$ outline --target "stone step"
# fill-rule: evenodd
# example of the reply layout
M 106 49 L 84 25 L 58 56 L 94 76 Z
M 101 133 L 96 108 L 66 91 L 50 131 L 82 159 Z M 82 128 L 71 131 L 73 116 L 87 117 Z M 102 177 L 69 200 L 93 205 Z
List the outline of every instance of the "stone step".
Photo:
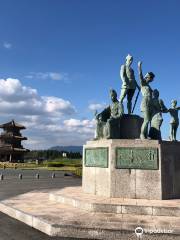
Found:
M 171 216 L 180 217 L 180 200 L 153 200 L 131 199 L 109 198 L 94 196 L 96 195 L 86 194 L 82 192 L 82 188 L 78 187 L 71 187 L 53 192 L 49 194 L 49 199 L 62 204 L 66 204 L 70 206 L 91 212 L 123 214 L 149 215 L 154 216 Z
M 0 202 L 0 211 L 33 227 L 51 236 L 70 237 L 79 239 L 83 238 L 88 239 L 118 240 L 122 239 L 122 234 L 125 232 L 131 232 L 134 240 L 136 238 L 135 231 L 135 227 L 143 227 L 145 235 L 157 231 L 164 231 L 165 229 L 167 235 L 179 236 L 180 232 L 180 217 L 176 217 L 144 215 L 125 214 L 103 213 L 94 213 L 75 208 L 71 206 L 57 203 L 49 200 L 50 191 L 36 191 L 17 196 Z

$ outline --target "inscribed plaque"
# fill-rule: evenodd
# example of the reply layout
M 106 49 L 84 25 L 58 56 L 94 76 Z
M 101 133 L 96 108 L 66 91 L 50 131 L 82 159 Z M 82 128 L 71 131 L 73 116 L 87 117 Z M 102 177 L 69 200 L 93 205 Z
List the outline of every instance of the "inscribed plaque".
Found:
M 132 147 L 118 147 L 120 148 L 116 148 L 116 168 L 129 169 L 142 169 L 157 170 L 159 167 L 158 160 L 159 162 L 158 153 L 158 149 L 156 148 L 150 148 Z
M 88 167 L 96 167 L 107 168 L 108 166 L 108 148 L 87 148 L 89 149 L 85 149 L 85 166 Z

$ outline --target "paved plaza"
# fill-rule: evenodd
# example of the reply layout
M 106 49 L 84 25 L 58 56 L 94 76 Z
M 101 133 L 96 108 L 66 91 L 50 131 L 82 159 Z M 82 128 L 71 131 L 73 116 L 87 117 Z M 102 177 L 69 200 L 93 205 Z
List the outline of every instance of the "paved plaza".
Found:
M 44 170 L 40 171 L 32 170 L 7 170 L 9 169 L 3 170 L 1 169 L 0 173 L 4 174 L 4 180 L 0 182 L 0 200 L 2 200 L 24 193 L 38 189 L 51 189 L 62 188 L 66 186 L 75 186 L 81 184 L 81 179 L 77 178 L 68 177 L 64 177 L 64 173 L 59 171 L 55 171 L 56 178 L 52 179 L 52 173 L 54 172 Z M 21 222 L 9 217 L 1 212 L 0 214 L 0 240 L 42 240 L 40 239 L 47 240 L 52 239 L 54 240 L 59 239 L 63 238 L 53 238 L 46 235 L 26 225 Z M 40 178 L 36 180 L 36 174 L 39 173 Z M 22 180 L 19 179 L 20 172 L 22 175 Z
M 81 179 L 72 177 L 64 177 L 64 173 L 60 172 L 56 172 L 56 178 L 52 179 L 52 172 L 43 170 L 42 171 L 28 170 L 22 170 L 24 171 L 16 170 L 6 170 L 8 169 L 0 171 L 4 176 L 4 180 L 0 182 L 0 200 L 4 200 L 11 197 L 17 196 L 17 195 L 31 191 L 38 190 L 57 189 L 61 189 L 65 187 L 74 186 L 81 186 Z M 52 240 L 50 239 L 57 240 L 69 240 L 72 238 L 60 238 L 50 237 L 28 226 L 23 223 L 12 218 L 0 212 L 0 240 Z M 145 240 L 179 240 L 180 236 L 156 235 L 144 235 L 142 239 Z M 127 232 L 122 234 L 122 240 L 137 240 L 135 234 L 129 233 Z M 38 172 L 41 177 L 38 179 L 34 178 Z M 21 181 L 18 177 L 21 172 L 22 176 Z

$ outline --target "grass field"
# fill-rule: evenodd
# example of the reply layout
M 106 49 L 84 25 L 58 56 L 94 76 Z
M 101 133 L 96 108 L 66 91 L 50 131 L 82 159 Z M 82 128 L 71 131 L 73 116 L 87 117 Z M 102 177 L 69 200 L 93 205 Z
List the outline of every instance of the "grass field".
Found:
M 66 171 L 74 173 L 76 175 L 81 176 L 82 174 L 82 159 L 59 158 L 59 159 L 44 161 L 44 162 L 40 164 L 36 164 L 36 162 L 18 163 L 0 162 L 0 168 L 5 168 L 22 169 L 29 169 L 33 170 L 42 169 L 54 171 Z

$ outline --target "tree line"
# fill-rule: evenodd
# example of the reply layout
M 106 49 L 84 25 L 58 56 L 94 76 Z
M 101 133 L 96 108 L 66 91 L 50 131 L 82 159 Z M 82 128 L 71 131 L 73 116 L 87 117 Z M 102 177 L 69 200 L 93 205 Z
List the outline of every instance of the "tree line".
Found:
M 48 160 L 52 159 L 51 160 L 64 157 L 66 158 L 70 158 L 75 159 L 82 158 L 82 154 L 79 152 L 68 152 L 64 151 L 50 150 L 33 150 L 25 154 L 24 158 L 25 160 L 32 159 L 41 159 Z

